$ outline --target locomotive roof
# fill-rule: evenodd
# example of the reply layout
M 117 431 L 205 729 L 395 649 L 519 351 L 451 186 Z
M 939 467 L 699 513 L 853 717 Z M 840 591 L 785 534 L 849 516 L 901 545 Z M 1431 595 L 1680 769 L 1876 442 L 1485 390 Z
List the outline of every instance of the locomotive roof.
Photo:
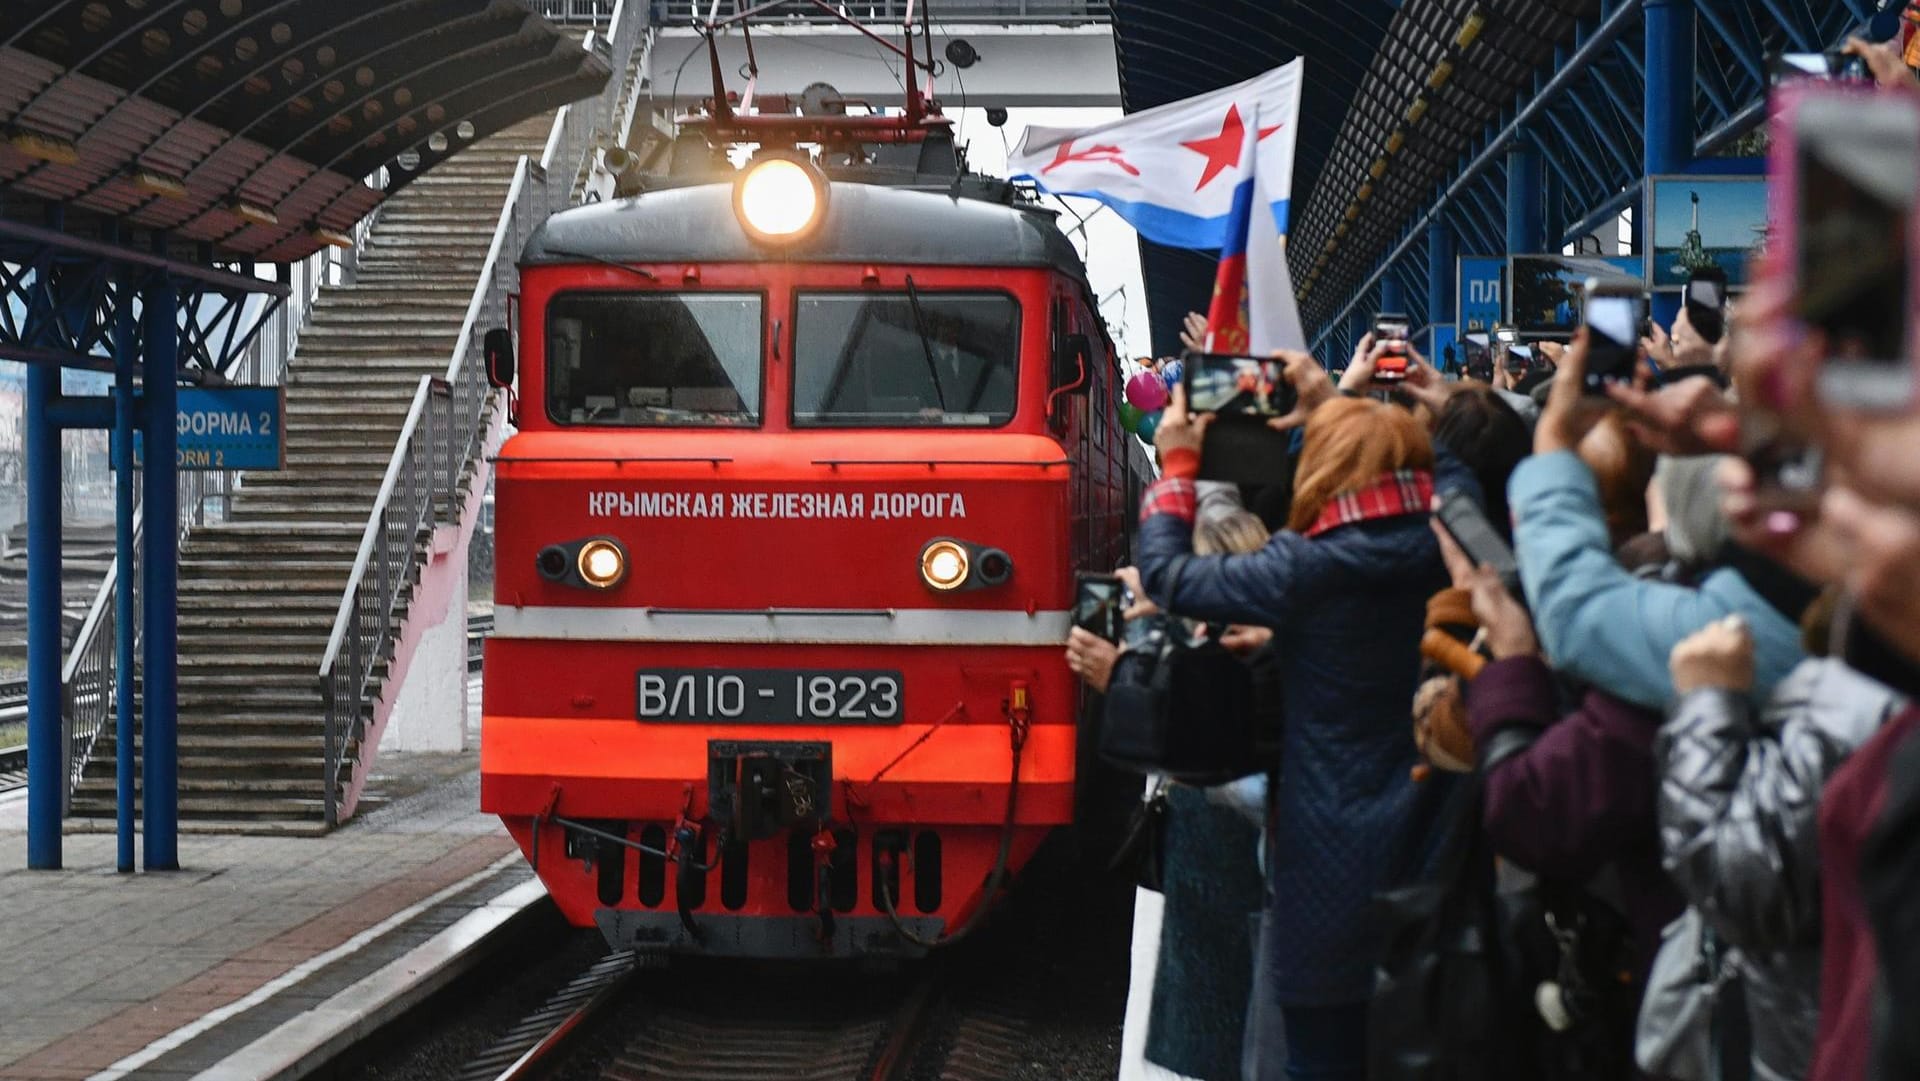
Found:
M 834 180 L 824 219 L 814 235 L 787 247 L 764 247 L 750 240 L 734 215 L 731 184 L 715 183 L 665 189 L 557 212 L 535 229 L 523 249 L 521 265 L 555 265 L 597 260 L 632 262 L 849 262 L 927 265 L 1053 268 L 1084 280 L 1084 266 L 1073 246 L 1055 225 L 1051 212 L 929 191 Z

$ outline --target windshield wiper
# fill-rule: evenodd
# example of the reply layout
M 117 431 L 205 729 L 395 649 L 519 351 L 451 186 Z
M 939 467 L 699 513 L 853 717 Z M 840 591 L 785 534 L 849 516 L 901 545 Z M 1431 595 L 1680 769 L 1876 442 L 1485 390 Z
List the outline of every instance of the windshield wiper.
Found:
M 642 268 L 607 257 L 590 253 L 549 247 L 545 249 L 548 254 L 569 258 L 585 260 L 628 272 L 650 282 L 659 280 L 656 275 Z
M 905 279 L 907 293 L 915 323 L 915 327 L 923 349 L 923 354 L 940 409 L 945 412 L 947 407 L 937 365 L 932 350 L 925 323 L 924 313 L 918 298 L 917 290 L 913 277 L 909 274 Z

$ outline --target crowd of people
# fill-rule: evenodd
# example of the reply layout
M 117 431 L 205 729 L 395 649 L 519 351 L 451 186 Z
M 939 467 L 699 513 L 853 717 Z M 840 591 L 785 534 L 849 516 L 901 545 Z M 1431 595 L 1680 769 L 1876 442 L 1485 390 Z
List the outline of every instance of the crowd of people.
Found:
M 1129 619 L 1163 611 L 1271 674 L 1254 686 L 1278 734 L 1271 758 L 1253 776 L 1216 788 L 1151 782 L 1164 918 L 1146 1057 L 1178 1077 L 1322 1081 L 1455 1078 L 1886 1081 L 1920 1075 L 1920 825 L 1920 404 L 1841 405 L 1820 393 L 1818 372 L 1839 346 L 1803 321 L 1796 294 L 1763 266 L 1716 336 L 1681 321 L 1648 331 L 1636 380 L 1593 385 L 1589 333 L 1535 352 L 1522 390 L 1497 346 L 1494 372 L 1441 373 L 1409 345 L 1363 339 L 1338 377 L 1306 353 L 1277 354 L 1299 405 L 1270 425 L 1295 432 L 1282 498 L 1203 480 L 1208 416 L 1191 413 L 1177 388 L 1152 433 L 1161 473 L 1141 498 Z M 1450 499 L 1470 501 L 1511 549 L 1513 569 L 1471 559 L 1434 510 Z M 1074 671 L 1103 693 L 1128 648 L 1076 628 L 1067 652 Z M 1376 382 L 1381 360 L 1407 352 L 1404 382 Z

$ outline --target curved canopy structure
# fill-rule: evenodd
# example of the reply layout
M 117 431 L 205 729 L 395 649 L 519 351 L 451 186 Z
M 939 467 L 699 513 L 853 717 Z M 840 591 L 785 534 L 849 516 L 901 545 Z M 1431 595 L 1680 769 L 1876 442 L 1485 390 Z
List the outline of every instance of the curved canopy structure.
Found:
M 1508 250 L 1509 195 L 1517 191 L 1537 200 L 1522 216 L 1540 218 L 1524 243 L 1552 251 L 1602 230 L 1637 201 L 1648 169 L 1727 171 L 1704 160 L 1743 149 L 1740 138 L 1764 118 L 1768 54 L 1831 48 L 1880 14 L 1878 0 L 1846 0 L 1814 5 L 1783 0 L 1221 0 L 1165 5 L 1149 0 L 1114 0 L 1114 27 L 1125 106 L 1132 111 L 1228 84 L 1303 55 L 1307 62 L 1288 254 L 1309 338 L 1351 340 L 1388 287 L 1416 322 L 1451 320 L 1445 309 L 1428 315 L 1431 265 L 1451 267 L 1452 253 L 1494 255 Z M 1214 265 L 1213 255 L 1146 247 L 1143 259 L 1158 347 L 1169 351 L 1183 311 L 1206 304 Z M 1428 228 L 1452 235 L 1447 248 L 1430 254 Z M 1537 153 L 1510 177 L 1509 151 Z M 1654 78 L 1693 92 L 1647 94 Z
M 611 74 L 607 63 L 514 0 L 7 0 L 0 23 L 0 217 L 40 221 L 63 207 L 66 230 L 110 235 L 132 229 L 159 232 L 226 260 L 284 261 L 302 258 L 345 233 L 386 195 L 463 147 L 519 120 L 599 91 Z

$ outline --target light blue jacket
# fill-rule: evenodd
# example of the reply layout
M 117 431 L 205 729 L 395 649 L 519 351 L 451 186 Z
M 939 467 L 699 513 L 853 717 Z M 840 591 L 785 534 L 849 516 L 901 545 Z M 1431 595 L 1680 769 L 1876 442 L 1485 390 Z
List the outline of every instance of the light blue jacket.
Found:
M 1716 620 L 1735 613 L 1745 620 L 1755 642 L 1755 702 L 1765 702 L 1775 684 L 1804 657 L 1799 631 L 1731 568 L 1716 569 L 1693 587 L 1636 578 L 1614 558 L 1593 472 L 1570 450 L 1528 457 L 1514 472 L 1508 485 L 1515 547 L 1522 580 L 1543 649 L 1557 669 L 1648 709 L 1665 710 L 1673 696 L 1668 657 L 1676 643 Z

